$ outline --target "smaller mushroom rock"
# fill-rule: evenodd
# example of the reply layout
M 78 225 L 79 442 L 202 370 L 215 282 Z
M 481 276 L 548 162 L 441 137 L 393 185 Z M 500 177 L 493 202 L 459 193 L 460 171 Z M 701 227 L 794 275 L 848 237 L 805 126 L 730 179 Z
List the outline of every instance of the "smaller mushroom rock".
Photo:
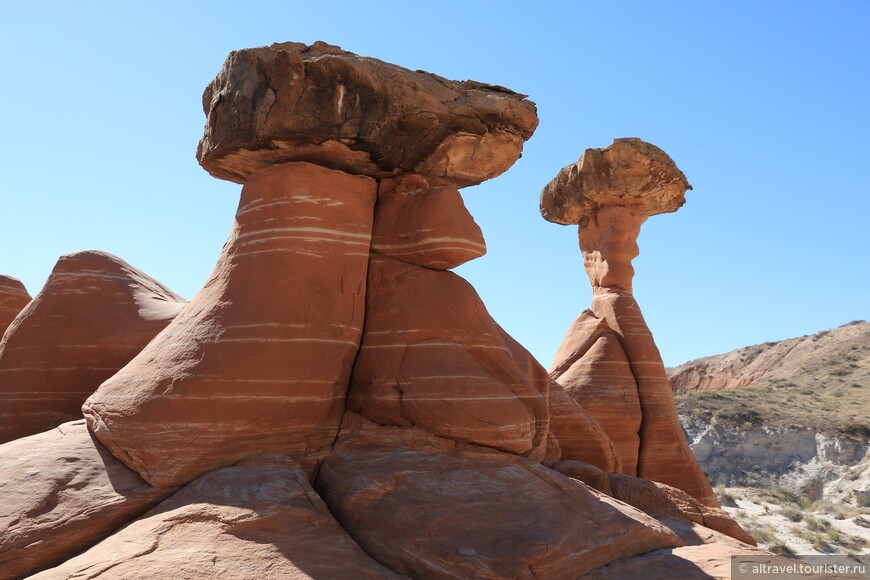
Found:
M 31 297 L 22 282 L 18 279 L 3 275 L 0 275 L 0 338 L 1 340 L 7 328 L 30 301 Z
M 231 52 L 218 76 L 206 88 L 202 102 L 208 121 L 196 155 L 203 167 L 216 177 L 242 183 L 259 168 L 287 161 L 304 161 L 347 172 L 381 178 L 404 172 L 422 173 L 432 186 L 468 187 L 503 173 L 520 157 L 523 143 L 530 138 L 538 123 L 534 104 L 521 95 L 501 87 L 470 81 L 456 82 L 422 71 L 413 71 L 372 58 L 362 57 L 319 41 L 310 46 L 289 42 Z
M 443 270 L 451 269 L 485 254 L 486 246 L 480 229 L 466 208 L 458 190 L 449 187 L 429 188 L 428 183 L 420 176 L 406 174 L 396 178 L 388 178 L 380 182 L 374 221 L 372 241 L 372 252 L 424 267 Z
M 81 418 L 81 405 L 101 384 L 129 361 L 176 316 L 186 301 L 151 277 L 111 254 L 97 251 L 84 251 L 61 256 L 41 291 L 11 325 L 0 343 L 0 443 L 50 429 L 64 422 Z
M 622 138 L 605 148 L 587 149 L 575 164 L 563 168 L 541 193 L 540 206 L 541 214 L 546 220 L 563 225 L 584 223 L 603 206 L 615 206 L 633 208 L 648 216 L 675 211 L 685 203 L 685 191 L 692 189 L 685 177 L 668 155 L 659 148 L 638 138 Z

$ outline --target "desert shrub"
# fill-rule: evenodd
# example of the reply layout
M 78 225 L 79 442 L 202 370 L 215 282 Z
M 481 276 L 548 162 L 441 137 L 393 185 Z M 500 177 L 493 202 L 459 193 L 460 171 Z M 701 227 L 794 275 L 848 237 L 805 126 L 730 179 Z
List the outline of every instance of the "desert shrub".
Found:
M 870 438 L 870 424 L 852 420 L 842 422 L 838 430 L 844 434 L 864 438 Z
M 800 509 L 793 507 L 788 506 L 779 511 L 784 517 L 793 522 L 799 522 L 803 520 L 804 516 L 803 512 Z

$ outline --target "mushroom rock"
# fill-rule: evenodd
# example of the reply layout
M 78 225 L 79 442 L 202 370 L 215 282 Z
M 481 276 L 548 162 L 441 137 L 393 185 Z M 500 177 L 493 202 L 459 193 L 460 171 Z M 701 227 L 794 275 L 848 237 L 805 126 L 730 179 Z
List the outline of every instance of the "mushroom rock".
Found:
M 451 272 L 435 271 L 372 254 L 369 271 L 365 330 L 348 397 L 348 408 L 379 424 L 421 427 L 443 437 L 543 459 L 546 451 L 548 427 L 547 384 L 533 381 L 521 370 L 502 337 L 501 330 L 491 318 L 474 290 L 465 280 Z
M 630 262 L 638 253 L 636 238 L 647 216 L 677 210 L 685 201 L 684 192 L 692 186 L 664 151 L 637 138 L 616 139 L 608 148 L 586 150 L 578 162 L 563 169 L 541 192 L 540 208 L 543 218 L 559 224 L 579 224 L 579 240 L 585 268 L 593 288 L 592 310 L 584 312 L 571 328 L 551 368 L 551 374 L 603 427 L 624 456 L 624 469 L 631 474 L 636 449 L 636 475 L 684 490 L 704 504 L 718 508 L 715 494 L 686 442 L 678 417 L 662 359 L 632 293 L 633 269 Z
M 449 187 L 429 188 L 428 183 L 421 175 L 405 174 L 397 178 L 381 179 L 375 213 L 372 241 L 372 252 L 424 267 L 443 270 L 453 268 L 485 254 L 486 246 L 480 229 L 466 208 L 458 190 Z
M 334 440 L 343 412 L 349 378 L 362 333 L 366 279 L 376 185 L 373 179 L 294 161 L 259 170 L 244 186 L 234 228 L 209 280 L 180 315 L 125 367 L 104 383 L 86 402 L 83 409 L 89 425 L 111 452 L 155 486 L 172 486 L 188 482 L 208 470 L 232 464 L 260 452 L 281 451 L 301 460 L 309 469 Z M 160 436 L 154 436 L 154 425 L 160 425 Z
M 350 444 L 342 445 L 324 461 L 315 486 L 341 525 L 358 541 L 365 551 L 395 571 L 417 578 L 574 578 L 626 556 L 684 545 L 675 534 L 644 513 L 594 492 L 582 484 L 529 459 L 465 445 L 444 452 Z
M 113 255 L 96 251 L 84 251 L 61 256 L 42 290 L 18 316 L 0 342 L 0 443 L 50 429 L 64 422 L 81 418 L 81 405 L 104 381 L 127 363 L 178 314 L 186 301 L 157 281 Z
M 0 579 L 20 578 L 61 563 L 91 546 L 150 509 L 175 491 L 171 488 L 159 489 L 151 487 L 134 472 L 118 461 L 88 432 L 84 420 L 61 424 L 50 431 L 26 437 L 0 445 L 0 492 L 4 500 L 0 503 Z
M 411 172 L 423 174 L 432 186 L 464 187 L 477 184 L 507 170 L 520 156 L 524 142 L 530 138 L 538 123 L 534 103 L 503 87 L 471 81 L 451 81 L 425 71 L 413 71 L 372 58 L 359 56 L 319 41 L 310 46 L 290 42 L 231 52 L 218 76 L 205 89 L 203 104 L 208 120 L 196 154 L 202 165 L 215 177 L 243 183 L 260 168 L 287 161 L 304 161 L 356 174 L 380 178 Z
M 15 318 L 27 305 L 32 299 L 21 280 L 0 274 L 0 338 L 1 340 L 7 328 Z
M 94 578 L 105 574 L 115 578 L 331 578 L 392 579 L 402 578 L 369 557 L 337 523 L 322 500 L 310 486 L 303 470 L 288 457 L 278 454 L 262 454 L 248 459 L 235 466 L 215 470 L 200 477 L 140 518 L 96 546 L 56 567 L 33 577 L 40 579 Z

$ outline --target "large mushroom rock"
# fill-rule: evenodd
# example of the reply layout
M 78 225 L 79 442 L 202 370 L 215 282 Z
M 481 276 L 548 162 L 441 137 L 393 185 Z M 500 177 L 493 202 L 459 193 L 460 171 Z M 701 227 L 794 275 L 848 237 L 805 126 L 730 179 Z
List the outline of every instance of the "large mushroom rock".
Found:
M 451 272 L 431 270 L 372 254 L 369 272 L 365 330 L 348 397 L 348 408 L 379 424 L 421 427 L 443 437 L 543 459 L 546 453 L 549 418 L 547 403 L 548 384 L 530 380 L 518 365 L 495 323 L 474 290 L 465 280 Z
M 198 160 L 214 177 L 242 183 L 262 167 L 288 161 L 305 161 L 356 174 L 380 178 L 406 172 L 422 173 L 433 186 L 463 187 L 477 184 L 507 170 L 520 156 L 523 144 L 538 126 L 534 103 L 503 87 L 470 81 L 456 82 L 422 71 L 413 71 L 320 42 L 310 45 L 289 42 L 231 52 L 218 76 L 206 88 L 202 101 L 208 120 L 197 153 Z
M 593 305 L 570 329 L 552 367 L 551 376 L 562 384 L 604 428 L 620 449 L 630 474 L 634 447 L 637 443 L 637 475 L 682 489 L 706 505 L 718 507 L 714 493 L 688 445 L 679 422 L 664 364 L 632 293 L 633 269 L 630 262 L 638 253 L 636 238 L 647 216 L 676 210 L 683 204 L 685 191 L 690 187 L 683 174 L 662 150 L 639 139 L 616 139 L 607 149 L 587 149 L 578 162 L 563 169 L 541 192 L 541 212 L 545 219 L 561 224 L 578 223 L 580 245 L 586 270 L 593 288 Z M 622 417 L 613 411 L 614 401 L 619 409 L 628 412 L 629 427 L 621 423 Z M 640 410 L 640 425 L 635 439 L 638 406 Z M 632 379 L 637 391 L 632 393 Z
M 435 269 L 450 269 L 485 254 L 486 246 L 480 229 L 466 208 L 458 190 L 450 187 L 430 188 L 427 181 L 420 175 L 406 174 L 396 178 L 382 179 L 379 185 L 378 200 L 375 212 L 372 246 L 372 252 L 401 260 L 408 263 Z
M 0 274 L 0 338 L 1 340 L 7 328 L 17 316 L 27 305 L 32 299 L 21 280 Z
M 590 490 L 582 484 L 521 456 L 461 446 L 444 452 L 348 443 L 325 459 L 315 486 L 339 522 L 369 554 L 395 571 L 419 578 L 573 578 L 621 558 L 657 549 L 678 547 L 684 543 L 660 523 L 639 511 Z
M 50 429 L 64 422 L 81 418 L 81 405 L 103 382 L 128 362 L 179 313 L 186 301 L 157 281 L 113 255 L 96 251 L 85 251 L 61 256 L 42 290 L 9 327 L 0 344 L 0 443 Z
M 334 440 L 342 416 L 349 378 L 362 333 L 369 251 L 376 181 L 305 163 L 286 163 L 259 171 L 244 186 L 233 231 L 209 280 L 172 324 L 90 397 L 82 408 L 90 426 L 111 452 L 155 486 L 170 486 L 188 482 L 207 470 L 232 464 L 259 452 L 282 451 L 304 462 L 309 469 Z
M 330 578 L 397 579 L 401 577 L 371 559 L 337 523 L 322 500 L 310 486 L 303 470 L 288 457 L 277 454 L 262 454 L 233 466 L 212 471 L 195 480 L 136 521 L 84 553 L 34 577 L 40 579 L 97 578 L 191 578 L 218 577 L 226 579 L 277 578 Z
M 87 430 L 84 420 L 62 424 L 51 431 L 26 437 L 0 445 L 0 545 L 0 579 L 22 578 L 38 571 L 61 563 L 98 542 L 128 522 L 140 516 L 171 494 L 175 490 L 153 488 L 111 455 Z

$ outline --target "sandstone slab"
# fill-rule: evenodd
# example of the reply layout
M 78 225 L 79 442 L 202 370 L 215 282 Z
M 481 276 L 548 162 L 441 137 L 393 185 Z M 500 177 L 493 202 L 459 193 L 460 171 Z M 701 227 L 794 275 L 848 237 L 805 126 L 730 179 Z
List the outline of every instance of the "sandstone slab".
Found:
M 203 95 L 203 107 L 208 121 L 196 155 L 205 169 L 216 177 L 242 183 L 260 168 L 287 161 L 305 161 L 351 173 L 380 178 L 403 172 L 423 173 L 432 185 L 458 187 L 473 185 L 505 172 L 519 157 L 523 146 L 538 124 L 534 105 L 523 96 L 502 87 L 469 81 L 456 82 L 422 71 L 413 71 L 368 57 L 362 57 L 319 41 L 311 46 L 290 42 L 232 52 Z
M 380 182 L 373 230 L 372 245 L 373 252 L 424 267 L 443 270 L 453 268 L 485 254 L 486 246 L 480 229 L 466 208 L 459 191 L 454 188 L 431 188 L 421 176 L 406 175 L 395 179 L 385 179 Z
M 7 328 L 17 316 L 27 305 L 30 301 L 31 297 L 21 280 L 0 274 L 0 338 L 1 340 Z
M 0 445 L 0 534 L 0 578 L 22 578 L 42 569 L 57 565 L 101 540 L 128 522 L 140 516 L 172 493 L 174 489 L 157 489 L 150 486 L 135 473 L 114 458 L 89 432 L 83 420 L 62 424 L 56 429 Z
M 97 251 L 85 251 L 61 256 L 42 290 L 16 319 L 0 342 L 0 443 L 50 429 L 64 422 L 81 418 L 81 405 L 101 384 L 129 361 L 178 314 L 186 301 L 152 278 L 113 255 Z
M 155 486 L 180 485 L 215 467 L 226 466 L 259 452 L 280 451 L 304 460 L 326 451 L 335 437 L 343 413 L 346 390 L 362 332 L 366 280 L 376 183 L 372 180 L 304 163 L 288 163 L 260 171 L 244 188 L 234 228 L 210 279 L 177 319 L 124 368 L 104 383 L 83 407 L 90 426 L 113 453 Z M 159 437 L 154 435 L 154 425 L 160 425 Z
M 638 510 L 612 500 L 606 501 L 585 486 L 528 459 L 511 454 L 473 450 L 469 447 L 443 452 L 347 445 L 325 459 L 316 486 L 335 516 L 368 553 L 392 569 L 414 577 L 465 578 L 573 578 L 620 558 L 660 548 L 682 546 L 682 542 L 671 532 Z
M 265 454 L 243 461 L 237 466 L 215 470 L 197 479 L 139 519 L 88 551 L 34 577 L 40 579 L 177 578 L 181 579 L 220 578 L 237 580 L 257 578 L 336 578 L 389 579 L 401 577 L 371 559 L 341 528 L 308 483 L 305 472 L 288 457 L 277 454 Z

